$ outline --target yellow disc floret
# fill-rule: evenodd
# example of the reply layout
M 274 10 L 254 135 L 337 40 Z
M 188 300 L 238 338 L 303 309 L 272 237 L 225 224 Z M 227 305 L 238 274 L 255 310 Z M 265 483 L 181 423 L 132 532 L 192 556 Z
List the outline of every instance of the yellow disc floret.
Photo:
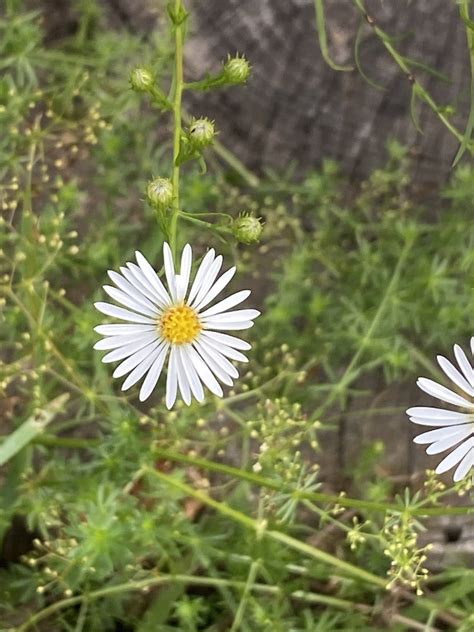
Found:
M 158 324 L 161 334 L 165 340 L 173 344 L 182 344 L 189 343 L 195 340 L 202 328 L 197 314 L 194 309 L 186 305 L 179 305 L 168 308 L 163 314 Z

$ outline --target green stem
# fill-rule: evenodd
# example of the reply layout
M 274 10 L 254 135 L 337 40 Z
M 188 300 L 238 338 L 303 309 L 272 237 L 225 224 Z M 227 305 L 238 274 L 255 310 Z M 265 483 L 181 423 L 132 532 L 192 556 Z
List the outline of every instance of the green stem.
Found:
M 314 0 L 315 11 L 316 15 L 316 25 L 318 33 L 318 39 L 322 56 L 328 65 L 333 69 L 337 71 L 351 71 L 355 68 L 351 66 L 346 66 L 340 65 L 333 61 L 330 56 L 327 40 L 327 35 L 323 0 Z
M 181 21 L 175 24 L 175 62 L 174 85 L 175 86 L 173 104 L 174 129 L 173 150 L 173 169 L 172 173 L 173 195 L 173 202 L 172 206 L 169 230 L 169 235 L 170 245 L 174 259 L 176 256 L 176 237 L 177 227 L 180 205 L 179 188 L 180 184 L 180 167 L 177 163 L 180 150 L 182 127 L 182 116 L 181 109 L 182 105 L 183 79 L 183 63 L 184 23 Z M 176 16 L 179 16 L 183 9 L 181 0 L 175 0 L 174 10 Z
M 229 587 L 245 591 L 246 582 L 219 578 L 196 576 L 181 574 L 160 574 L 159 576 L 139 581 L 132 581 L 96 590 L 91 592 L 57 601 L 29 618 L 24 624 L 17 628 L 15 632 L 26 632 L 40 622 L 48 618 L 57 612 L 83 603 L 129 592 L 142 591 L 165 584 L 180 583 L 190 586 L 223 587 Z M 364 604 L 360 604 L 328 595 L 298 590 L 287 595 L 292 599 L 308 603 L 324 605 L 341 609 L 347 611 L 358 611 L 370 614 L 371 607 Z M 250 588 L 254 592 L 265 595 L 280 596 L 287 594 L 284 589 L 278 586 L 254 583 Z
M 148 473 L 166 484 L 179 490 L 185 495 L 193 497 L 216 510 L 220 514 L 228 517 L 245 527 L 255 532 L 258 538 L 263 537 L 280 543 L 304 555 L 335 568 L 344 575 L 364 581 L 380 588 L 387 588 L 387 581 L 359 567 L 344 561 L 328 553 L 279 531 L 268 529 L 266 520 L 256 520 L 222 502 L 215 500 L 207 494 L 194 488 L 171 475 L 166 474 L 150 467 L 145 467 Z
M 251 472 L 228 465 L 197 457 L 180 454 L 172 451 L 154 447 L 153 454 L 159 458 L 181 463 L 190 464 L 205 470 L 217 472 L 228 475 L 233 478 L 244 480 L 254 485 L 290 495 L 295 499 L 308 500 L 321 503 L 327 503 L 333 505 L 337 504 L 362 510 L 384 512 L 389 511 L 399 513 L 406 511 L 415 516 L 464 515 L 474 512 L 474 507 L 469 506 L 449 507 L 407 507 L 395 504 L 356 499 L 344 496 L 324 493 L 299 490 Z
M 466 36 L 469 51 L 470 63 L 470 109 L 465 131 L 460 147 L 453 161 L 453 167 L 458 163 L 465 151 L 471 141 L 473 129 L 474 129 L 474 24 L 469 16 L 469 10 L 470 0 L 464 0 L 460 6 L 460 14 L 462 19 L 465 24 Z
M 403 266 L 414 242 L 413 239 L 408 239 L 405 243 L 401 253 L 383 297 L 371 322 L 357 350 L 338 383 L 337 383 L 329 396 L 326 400 L 313 415 L 313 418 L 318 419 L 337 398 L 350 383 L 356 378 L 358 374 L 355 370 L 356 366 L 378 327 L 387 307 L 389 301 L 398 283 Z
M 236 632 L 241 629 L 248 599 L 252 591 L 261 562 L 260 559 L 252 562 L 245 585 L 241 600 L 238 607 L 230 632 Z
M 392 44 L 388 35 L 381 29 L 377 26 L 374 18 L 368 14 L 363 0 L 353 0 L 355 4 L 383 45 L 405 75 L 416 91 L 418 96 L 427 104 L 450 132 L 458 141 L 462 143 L 464 137 L 461 133 L 449 120 L 443 112 L 443 108 L 435 102 L 429 93 L 418 81 L 413 75 L 407 62 L 405 57 L 400 54 Z

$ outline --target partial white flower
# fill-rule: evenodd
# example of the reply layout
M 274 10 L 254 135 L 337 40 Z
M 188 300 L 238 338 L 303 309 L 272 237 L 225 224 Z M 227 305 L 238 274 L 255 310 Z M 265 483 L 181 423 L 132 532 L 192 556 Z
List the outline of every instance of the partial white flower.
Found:
M 452 479 L 456 482 L 466 477 L 474 466 L 474 370 L 465 353 L 459 345 L 454 345 L 454 355 L 458 366 L 453 365 L 446 357 L 437 356 L 438 363 L 443 371 L 463 394 L 463 396 L 427 378 L 419 378 L 417 384 L 422 390 L 436 398 L 468 412 L 460 412 L 442 408 L 422 407 L 408 408 L 407 413 L 411 421 L 422 426 L 432 426 L 437 428 L 418 435 L 413 441 L 418 444 L 430 444 L 426 451 L 430 455 L 436 454 L 452 450 L 441 462 L 436 469 L 436 473 L 441 474 L 457 466 Z M 471 350 L 474 356 L 474 336 L 471 340 Z
M 193 396 L 200 402 L 204 399 L 204 384 L 214 395 L 223 396 L 223 391 L 219 382 L 230 387 L 239 374 L 230 360 L 248 362 L 242 351 L 250 350 L 251 345 L 240 339 L 222 332 L 229 330 L 243 330 L 253 326 L 253 320 L 261 313 L 254 309 L 231 310 L 250 296 L 250 290 L 240 291 L 209 307 L 219 293 L 229 284 L 237 268 L 230 269 L 217 278 L 224 259 L 211 248 L 204 257 L 190 286 L 192 251 L 189 244 L 183 249 L 179 275 L 175 270 L 170 246 L 165 242 L 163 249 L 166 288 L 150 264 L 140 252 L 135 252 L 137 264 L 128 263 L 117 272 L 109 271 L 108 275 L 116 287 L 106 285 L 103 290 L 121 306 L 102 302 L 95 303 L 95 307 L 104 314 L 126 322 L 126 324 L 109 324 L 97 326 L 94 330 L 105 337 L 94 345 L 94 349 L 110 351 L 103 357 L 103 363 L 121 361 L 113 374 L 114 378 L 127 375 L 121 390 L 126 390 L 144 378 L 139 395 L 141 402 L 149 397 L 156 385 L 167 359 L 166 406 L 172 408 L 179 391 L 184 402 L 189 405 Z

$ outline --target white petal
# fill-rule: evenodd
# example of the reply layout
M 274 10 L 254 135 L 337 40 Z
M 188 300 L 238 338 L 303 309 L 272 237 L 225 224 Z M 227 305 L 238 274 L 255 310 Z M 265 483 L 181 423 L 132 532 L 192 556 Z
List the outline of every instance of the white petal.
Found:
M 94 331 L 95 331 L 101 335 L 108 336 L 112 336 L 133 334 L 137 334 L 147 332 L 155 331 L 156 327 L 153 325 L 129 324 L 108 324 L 106 325 L 101 325 L 94 327 Z
M 214 249 L 210 249 L 203 259 L 199 267 L 192 285 L 189 296 L 187 300 L 187 304 L 190 305 L 193 300 L 196 296 L 206 275 L 208 270 L 214 261 L 215 253 Z
M 190 345 L 187 349 L 188 356 L 189 356 L 198 375 L 202 381 L 212 393 L 220 397 L 224 395 L 221 387 L 205 363 L 193 347 Z
M 469 451 L 473 449 L 474 445 L 474 439 L 471 438 L 459 446 L 440 463 L 435 470 L 437 474 L 441 474 L 447 471 L 453 467 L 460 462 Z
M 192 393 L 198 402 L 202 402 L 204 399 L 204 391 L 200 380 L 192 361 L 188 351 L 189 345 L 184 345 L 177 348 L 181 356 L 182 363 L 184 367 Z
M 251 350 L 251 345 L 247 342 L 233 336 L 226 334 L 205 330 L 200 334 L 206 338 L 210 338 L 215 341 L 236 349 L 245 350 Z
M 176 355 L 176 363 L 179 389 L 183 400 L 185 404 L 189 406 L 191 402 L 191 391 L 187 376 L 184 367 L 179 349 L 179 347 L 176 347 L 173 349 Z
M 473 356 L 474 354 L 474 337 L 471 337 L 470 345 L 471 349 L 471 352 Z
M 153 287 L 165 304 L 170 304 L 170 299 L 169 295 L 154 269 L 144 256 L 138 251 L 136 251 L 135 254 L 137 262 L 142 272 L 146 278 Z
M 474 370 L 471 365 L 466 355 L 460 346 L 456 344 L 454 347 L 454 352 L 456 360 L 461 370 L 471 386 L 474 386 Z
M 145 401 L 151 394 L 161 374 L 169 347 L 169 343 L 164 343 L 162 347 L 158 350 L 158 354 L 148 372 L 140 390 L 139 397 L 140 401 Z
M 106 293 L 115 301 L 139 313 L 147 315 L 155 319 L 158 315 L 157 309 L 153 306 L 149 307 L 144 301 L 135 299 L 136 298 L 126 294 L 122 291 L 111 286 L 106 285 L 102 287 Z
M 431 395 L 441 400 L 454 405 L 470 409 L 474 409 L 474 404 L 463 398 L 452 391 L 428 378 L 420 378 L 416 381 L 419 388 Z
M 219 314 L 228 310 L 244 301 L 251 294 L 250 290 L 243 290 L 232 295 L 221 301 L 210 308 L 206 310 L 199 315 L 202 317 L 206 317 Z
M 129 373 L 122 385 L 122 392 L 128 389 L 137 383 L 150 368 L 153 364 L 163 348 L 166 343 L 161 343 L 163 344 L 158 347 Z
M 221 331 L 236 330 L 244 330 L 253 327 L 254 324 L 253 321 L 229 322 L 216 322 L 212 322 L 202 323 L 204 328 L 210 328 L 214 330 Z
M 422 419 L 433 420 L 463 420 L 472 416 L 468 413 L 464 413 L 431 407 L 411 407 L 406 412 L 408 415 Z
M 157 333 L 151 333 L 140 339 L 136 339 L 132 342 L 114 350 L 109 353 L 102 358 L 102 362 L 107 363 L 121 360 L 132 355 L 144 347 L 157 340 Z
M 132 276 L 134 283 L 131 282 L 119 274 L 109 269 L 108 274 L 110 278 L 118 288 L 139 302 L 140 302 L 156 312 L 156 307 L 153 303 L 153 297 L 148 293 L 145 294 L 142 288 Z M 130 275 L 132 274 L 128 271 Z
M 192 250 L 190 245 L 187 243 L 183 250 L 182 254 L 180 271 L 179 278 L 179 283 L 177 283 L 177 301 L 179 302 L 183 301 L 183 300 L 186 295 L 188 287 L 191 269 L 192 261 Z
M 462 426 L 460 430 L 455 434 L 453 434 L 432 444 L 427 448 L 426 453 L 430 455 L 437 454 L 445 451 L 451 448 L 468 437 L 472 434 L 472 428 L 469 428 L 469 426 Z
M 205 318 L 206 317 L 201 318 L 202 322 L 207 323 L 217 323 L 249 321 L 254 319 L 261 314 L 259 311 L 254 309 L 242 309 L 218 314 Z
M 237 268 L 233 267 L 223 274 L 205 294 L 201 295 L 201 299 L 197 302 L 195 306 L 198 311 L 207 305 L 226 287 L 233 277 Z
M 156 337 L 152 331 L 139 334 L 132 334 L 115 336 L 111 336 L 104 338 L 96 343 L 93 348 L 97 350 L 106 350 L 118 348 L 129 344 L 135 341 L 139 341 L 148 338 L 150 334 Z
M 466 379 L 456 368 L 448 359 L 438 354 L 437 359 L 440 366 L 448 377 L 462 390 L 470 396 L 474 396 L 474 389 Z
M 177 379 L 176 354 L 174 346 L 171 349 L 170 358 L 168 366 L 168 370 L 166 388 L 166 405 L 168 409 L 171 409 L 174 404 L 176 400 L 177 390 Z
M 202 355 L 201 351 L 205 351 L 213 360 L 217 364 L 227 373 L 232 377 L 236 379 L 239 377 L 239 373 L 235 367 L 221 352 L 210 345 L 206 342 L 196 340 L 196 346 L 199 352 Z
M 188 300 L 188 304 L 193 307 L 200 304 L 204 299 L 215 280 L 222 265 L 223 259 L 221 254 L 214 259 L 201 283 L 201 285 L 196 297 L 192 303 Z
M 419 444 L 428 444 L 441 441 L 445 439 L 461 433 L 465 427 L 464 425 L 460 426 L 452 426 L 439 428 L 421 434 L 414 438 L 414 443 Z M 469 428 L 466 437 L 471 431 Z
M 165 308 L 171 304 L 171 300 L 166 292 L 166 299 L 160 294 L 154 285 L 152 285 L 145 274 L 139 266 L 133 263 L 127 263 L 127 268 L 121 268 L 121 272 L 126 278 L 130 280 L 130 278 L 134 279 L 137 284 L 139 283 L 145 290 L 149 296 L 154 298 L 155 301 L 160 307 Z
M 216 353 L 212 352 L 212 350 L 196 343 L 193 344 L 206 364 L 221 382 L 229 386 L 233 386 L 233 382 L 232 378 L 238 378 L 238 371 L 224 358 Z M 231 369 L 227 371 L 227 366 L 221 361 L 224 360 Z
M 163 245 L 163 253 L 165 269 L 165 274 L 167 281 L 169 291 L 174 302 L 178 301 L 177 300 L 177 296 L 175 274 L 173 259 L 170 247 L 166 241 Z
M 470 469 L 474 467 L 474 446 L 464 457 L 459 465 L 456 470 L 453 477 L 454 482 L 457 482 L 461 480 L 469 473 Z
M 125 360 L 119 365 L 118 365 L 114 371 L 113 376 L 115 378 L 121 377 L 131 371 L 150 355 L 152 353 L 153 353 L 162 342 L 162 341 L 157 340 L 146 347 L 140 350 Z
M 221 343 L 218 343 L 211 339 L 206 338 L 201 335 L 199 341 L 208 348 L 208 346 L 217 351 L 224 356 L 233 360 L 248 363 L 248 358 L 238 351 Z
M 102 302 L 97 302 L 93 304 L 96 308 L 96 309 L 106 315 L 122 320 L 128 321 L 134 323 L 139 323 L 155 325 L 155 320 L 145 316 L 137 314 L 133 312 L 126 309 L 121 308 L 111 304 Z
M 409 417 L 410 421 L 416 424 L 424 426 L 445 427 L 449 426 L 462 425 L 468 423 L 472 423 L 474 419 L 473 415 L 465 414 L 462 419 L 430 419 L 415 417 Z

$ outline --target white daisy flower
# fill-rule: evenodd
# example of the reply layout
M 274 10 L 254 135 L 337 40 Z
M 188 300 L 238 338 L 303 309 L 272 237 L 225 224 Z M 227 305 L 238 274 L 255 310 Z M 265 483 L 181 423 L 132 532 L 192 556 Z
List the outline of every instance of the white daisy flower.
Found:
M 163 248 L 166 288 L 152 267 L 140 252 L 135 252 L 137 264 L 128 263 L 117 272 L 109 271 L 108 275 L 116 287 L 106 285 L 103 290 L 121 306 L 103 302 L 95 303 L 95 307 L 102 313 L 126 322 L 126 324 L 109 324 L 96 326 L 95 331 L 104 336 L 93 348 L 100 350 L 111 350 L 103 357 L 103 363 L 121 361 L 112 376 L 119 378 L 127 375 L 121 390 L 127 390 L 144 377 L 139 396 L 141 401 L 146 400 L 152 392 L 168 359 L 166 390 L 166 404 L 169 410 L 173 405 L 179 391 L 184 402 L 189 405 L 193 396 L 200 402 L 204 399 L 204 384 L 214 395 L 223 396 L 223 391 L 218 381 L 230 387 L 239 374 L 230 360 L 248 362 L 247 358 L 241 352 L 252 348 L 247 342 L 223 332 L 229 330 L 242 330 L 252 327 L 253 320 L 261 313 L 254 309 L 229 310 L 241 303 L 251 294 L 249 290 L 240 291 L 209 307 L 209 305 L 228 284 L 237 270 L 234 266 L 217 278 L 224 259 L 212 249 L 203 258 L 188 292 L 191 277 L 192 251 L 189 243 L 183 250 L 179 275 L 175 270 L 170 246 L 165 243 Z
M 452 479 L 456 482 L 466 477 L 474 466 L 474 370 L 466 355 L 459 345 L 454 345 L 454 353 L 459 369 L 442 355 L 437 357 L 440 367 L 464 395 L 459 394 L 427 378 L 419 378 L 417 384 L 422 390 L 440 400 L 462 409 L 467 412 L 455 411 L 443 408 L 421 407 L 408 408 L 407 413 L 411 421 L 422 426 L 433 426 L 437 428 L 418 435 L 413 441 L 418 444 L 430 444 L 426 451 L 430 455 L 441 453 L 454 448 L 441 462 L 436 469 L 436 473 L 441 474 L 457 466 Z M 471 351 L 474 356 L 474 336 L 471 340 Z

